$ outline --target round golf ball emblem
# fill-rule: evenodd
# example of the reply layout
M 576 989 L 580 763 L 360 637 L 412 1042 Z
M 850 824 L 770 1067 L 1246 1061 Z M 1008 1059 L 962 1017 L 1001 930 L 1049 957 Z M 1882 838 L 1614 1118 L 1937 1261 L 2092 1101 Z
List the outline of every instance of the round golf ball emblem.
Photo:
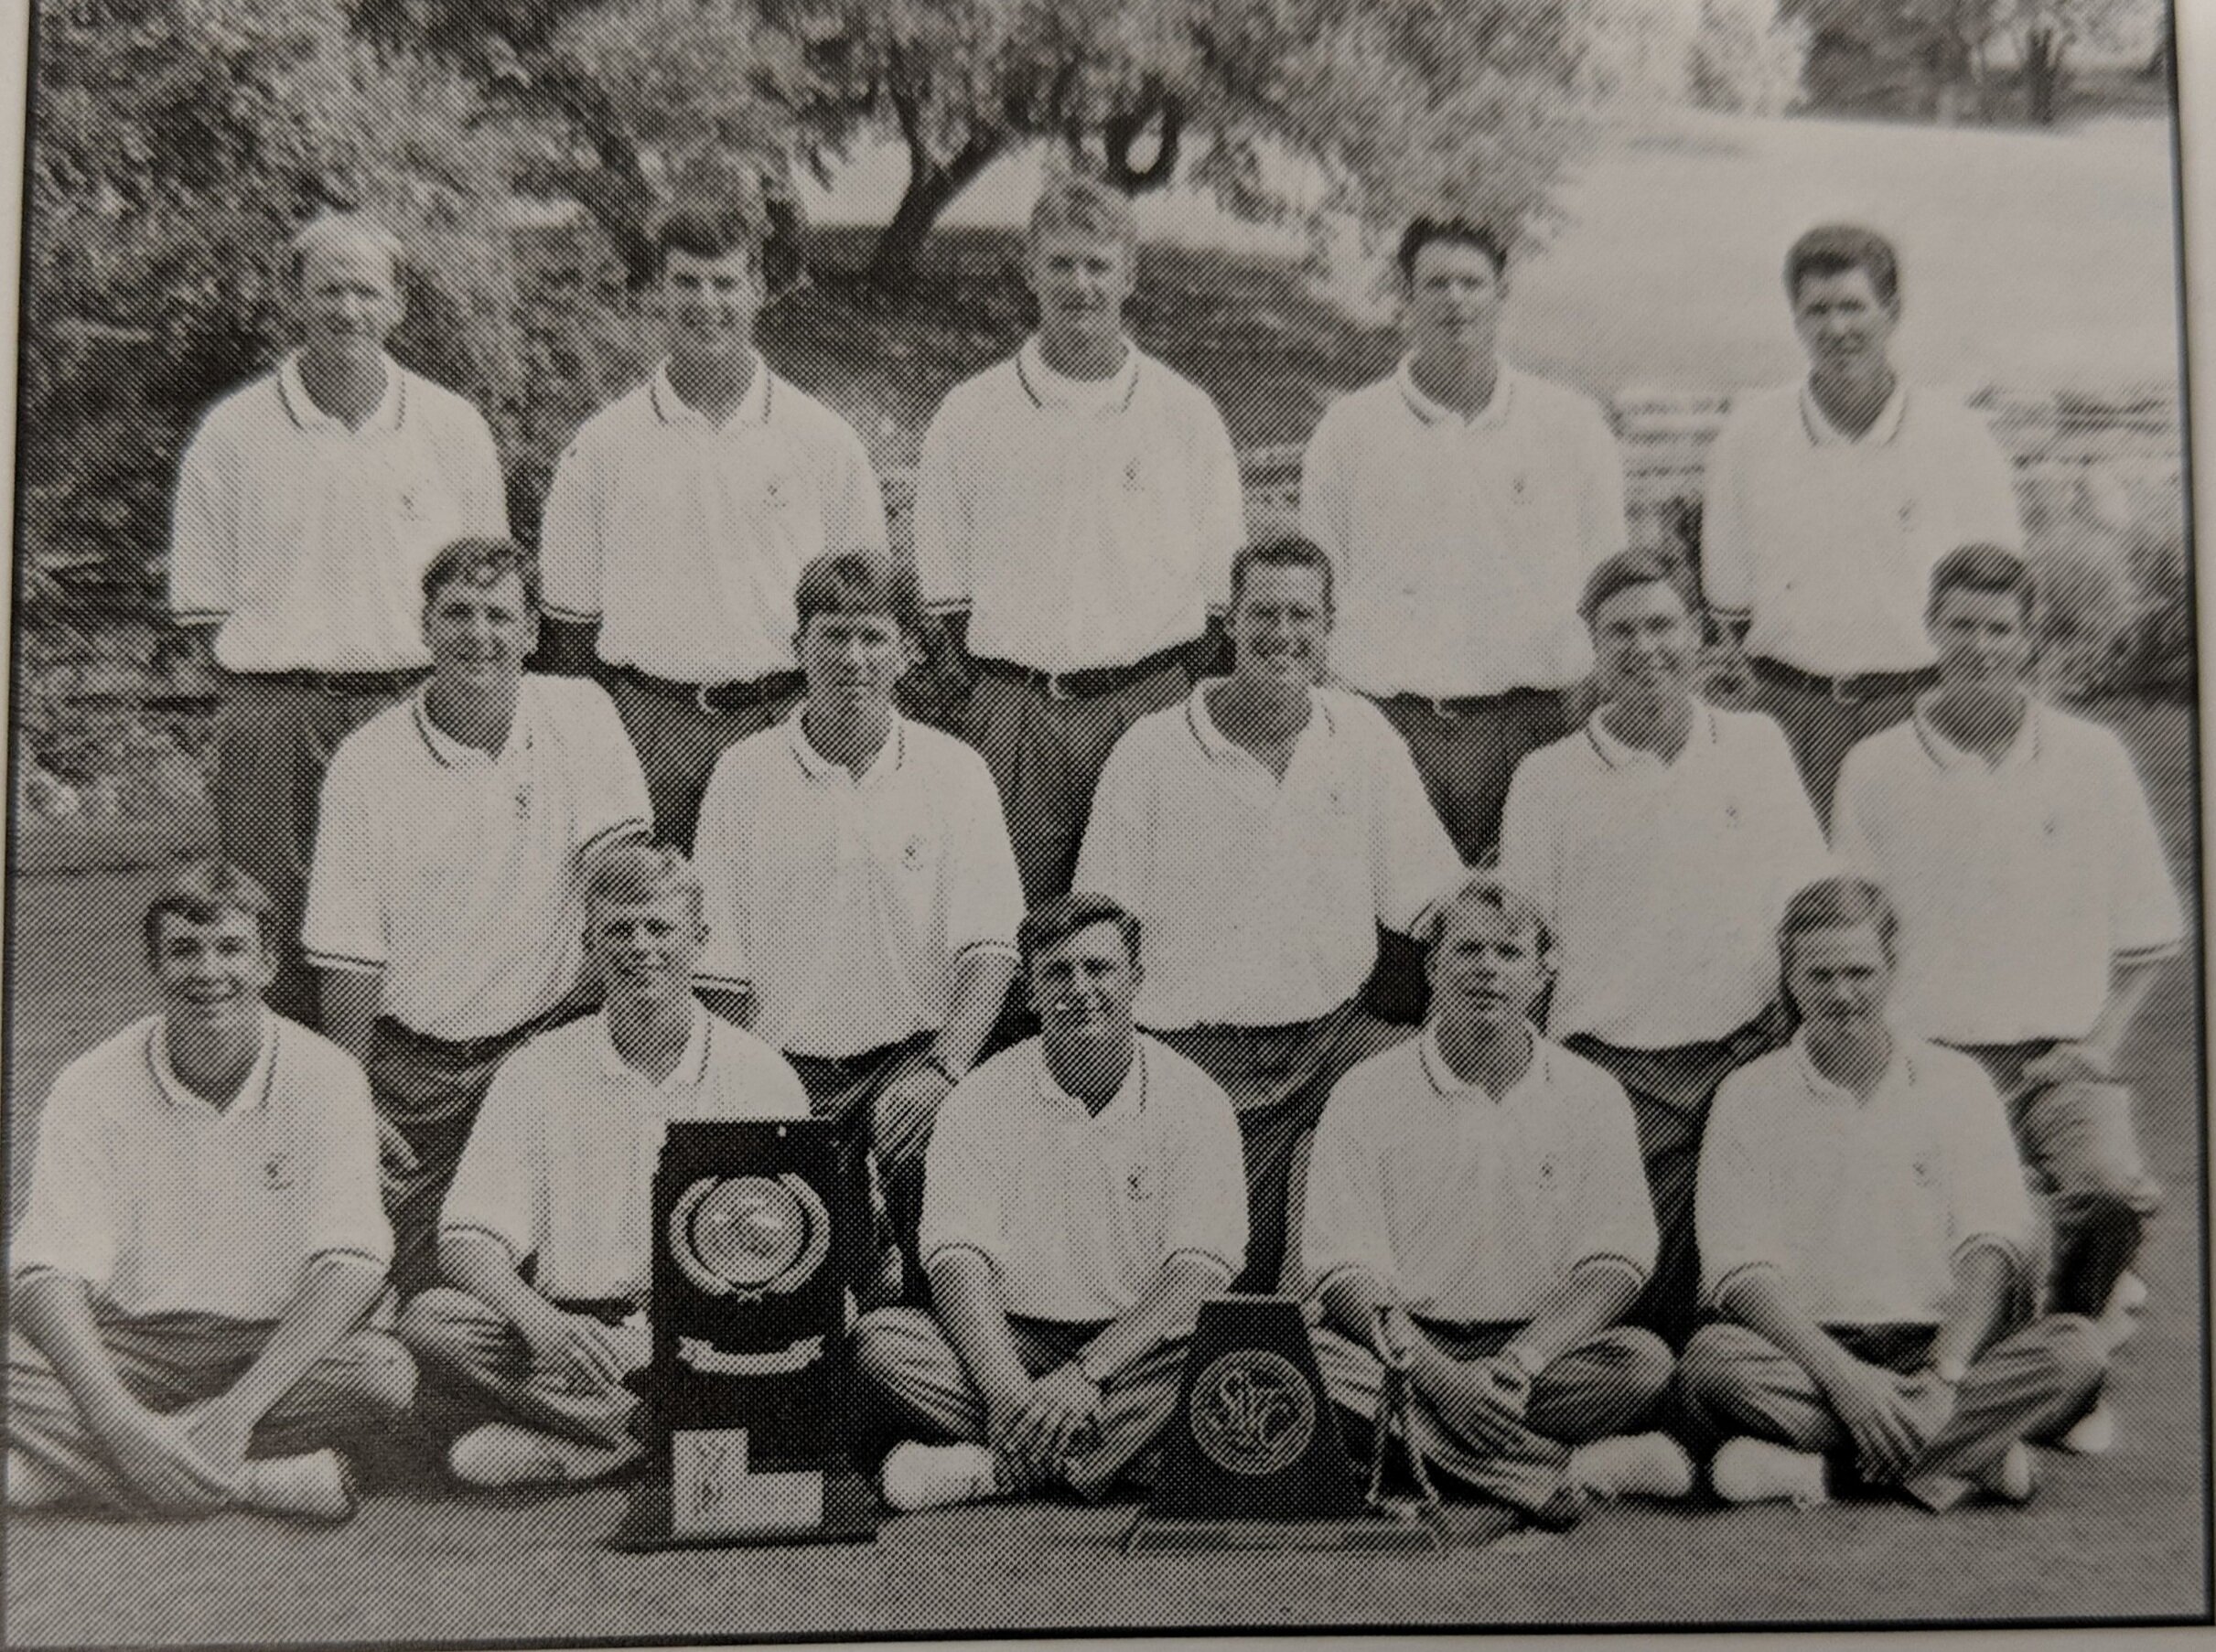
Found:
M 669 1236 L 674 1256 L 690 1281 L 706 1293 L 747 1299 L 793 1291 L 812 1276 L 829 1253 L 829 1215 L 813 1189 L 801 1177 L 745 1175 L 726 1178 L 705 1177 L 692 1184 L 670 1213 Z
M 1212 1359 L 1193 1383 L 1189 1419 L 1196 1443 L 1210 1460 L 1231 1473 L 1252 1477 L 1275 1474 L 1302 1457 L 1314 1435 L 1318 1411 L 1309 1384 L 1290 1360 L 1265 1349 L 1242 1347 Z

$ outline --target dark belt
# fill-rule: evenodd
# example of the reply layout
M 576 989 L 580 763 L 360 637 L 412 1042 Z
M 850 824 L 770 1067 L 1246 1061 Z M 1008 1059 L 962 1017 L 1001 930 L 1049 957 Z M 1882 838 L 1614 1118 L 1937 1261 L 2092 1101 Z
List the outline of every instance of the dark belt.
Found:
M 552 1011 L 507 1032 L 467 1039 L 449 1040 L 421 1033 L 391 1016 L 380 1016 L 375 1024 L 376 1035 L 387 1043 L 403 1048 L 417 1050 L 456 1064 L 475 1064 L 496 1057 L 526 1038 L 554 1024 Z
M 1127 665 L 1049 672 L 990 656 L 974 656 L 974 666 L 986 673 L 1028 683 L 1051 700 L 1060 701 L 1095 697 L 1120 692 L 1164 670 L 1187 665 L 1195 639 L 1157 651 Z
M 1456 722 L 1533 699 L 1559 698 L 1564 690 L 1517 687 L 1497 694 L 1451 697 L 1428 696 L 1417 693 L 1398 693 L 1384 697 L 1389 702 L 1417 709 L 1430 709 L 1444 722 Z
M 1842 704 L 1852 704 L 1904 692 L 1918 692 L 1937 683 L 1939 675 L 1936 666 L 1905 671 L 1872 672 L 1825 678 L 1767 657 L 1754 657 L 1750 662 L 1757 674 L 1802 692 L 1831 699 Z
M 553 1298 L 554 1305 L 565 1312 L 590 1317 L 606 1325 L 619 1326 L 630 1318 L 642 1304 L 623 1297 L 577 1298 Z
M 400 695 L 421 684 L 430 675 L 428 667 L 382 671 L 351 672 L 328 672 L 307 670 L 287 670 L 269 671 L 225 671 L 225 675 L 314 691 L 338 696 Z
M 616 677 L 668 698 L 690 703 L 705 714 L 748 710 L 800 692 L 805 684 L 801 673 L 796 670 L 778 671 L 755 680 L 702 683 L 684 682 L 655 676 L 629 664 L 616 664 L 611 668 Z

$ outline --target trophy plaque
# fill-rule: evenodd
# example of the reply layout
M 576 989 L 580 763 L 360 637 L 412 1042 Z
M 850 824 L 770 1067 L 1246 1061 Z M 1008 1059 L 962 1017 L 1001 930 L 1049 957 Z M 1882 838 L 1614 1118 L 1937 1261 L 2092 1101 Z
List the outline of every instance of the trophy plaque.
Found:
M 842 1174 L 834 1124 L 821 1121 L 682 1121 L 670 1123 L 651 1187 L 651 1363 L 632 1381 L 641 1393 L 640 1427 L 649 1471 L 612 1542 L 620 1549 L 866 1540 L 875 1533 L 876 1496 L 845 1456 L 850 1373 L 847 1353 L 847 1224 L 868 1222 L 866 1193 Z
M 1444 1542 L 1428 1482 L 1419 1478 L 1416 1498 L 1386 1498 L 1382 1493 L 1383 1454 L 1395 1433 L 1407 1440 L 1406 1418 L 1388 1415 L 1387 1406 L 1406 1404 L 1408 1385 L 1391 1381 L 1372 1434 L 1376 1454 L 1365 1496 L 1324 1389 L 1300 1304 L 1290 1297 L 1230 1294 L 1202 1303 L 1187 1357 L 1178 1408 L 1164 1436 L 1164 1475 L 1152 1500 L 1124 1535 L 1124 1550 L 1208 1548 L 1437 1548 Z

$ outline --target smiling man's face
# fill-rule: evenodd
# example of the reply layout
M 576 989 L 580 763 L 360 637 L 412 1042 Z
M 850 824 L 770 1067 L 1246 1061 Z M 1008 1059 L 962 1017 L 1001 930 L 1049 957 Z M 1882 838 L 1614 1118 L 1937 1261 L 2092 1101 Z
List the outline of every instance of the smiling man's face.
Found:
M 275 971 L 275 960 L 254 915 L 227 908 L 202 923 L 170 911 L 161 915 L 151 948 L 150 962 L 166 1014 L 172 1024 L 212 1031 L 231 1028 L 254 1017 Z

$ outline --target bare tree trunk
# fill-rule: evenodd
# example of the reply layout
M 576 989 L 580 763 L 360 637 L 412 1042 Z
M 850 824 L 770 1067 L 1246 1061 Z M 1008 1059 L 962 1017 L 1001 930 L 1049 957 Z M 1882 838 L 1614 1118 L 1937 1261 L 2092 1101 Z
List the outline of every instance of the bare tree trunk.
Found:
M 945 209 L 1001 151 L 1003 145 L 998 135 L 974 134 L 951 162 L 941 166 L 931 163 L 915 145 L 910 145 L 910 168 L 907 186 L 894 215 L 874 244 L 866 272 L 869 285 L 887 292 L 903 285 L 913 274 L 920 250 Z
M 2023 70 L 2027 90 L 2028 118 L 2037 125 L 2051 125 L 2057 118 L 2065 84 L 2067 42 L 2051 27 L 2034 28 L 2027 35 L 2023 55 Z

